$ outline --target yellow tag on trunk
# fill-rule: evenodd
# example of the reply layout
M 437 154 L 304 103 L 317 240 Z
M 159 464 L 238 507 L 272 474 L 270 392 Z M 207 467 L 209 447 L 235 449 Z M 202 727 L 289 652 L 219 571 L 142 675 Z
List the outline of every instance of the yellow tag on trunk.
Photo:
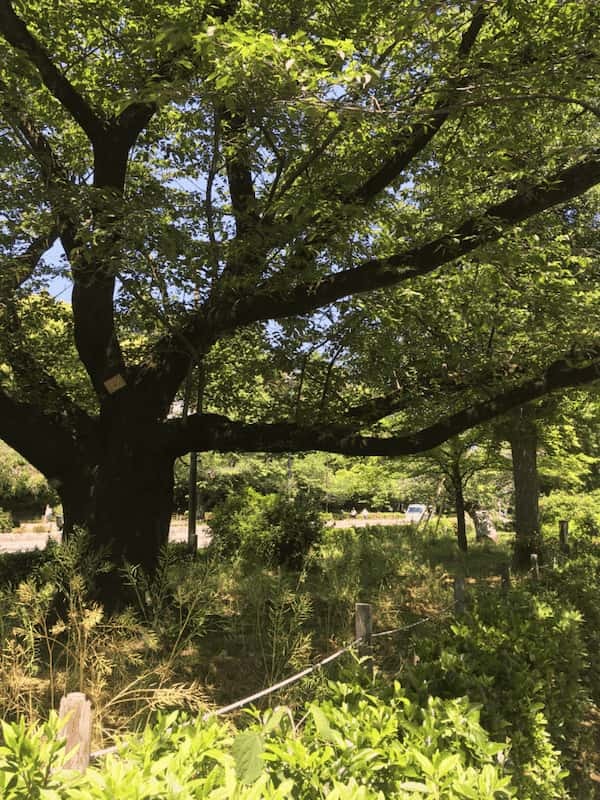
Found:
M 104 385 L 109 394 L 112 394 L 125 387 L 126 386 L 126 382 L 121 374 L 117 374 L 104 381 Z

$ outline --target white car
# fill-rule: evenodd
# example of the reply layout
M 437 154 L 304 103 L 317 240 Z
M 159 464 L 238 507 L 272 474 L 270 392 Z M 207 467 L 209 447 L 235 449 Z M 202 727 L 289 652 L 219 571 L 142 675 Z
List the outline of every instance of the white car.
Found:
M 405 521 L 408 523 L 419 523 L 423 516 L 427 510 L 427 506 L 423 504 L 410 504 L 406 510 L 405 515 Z

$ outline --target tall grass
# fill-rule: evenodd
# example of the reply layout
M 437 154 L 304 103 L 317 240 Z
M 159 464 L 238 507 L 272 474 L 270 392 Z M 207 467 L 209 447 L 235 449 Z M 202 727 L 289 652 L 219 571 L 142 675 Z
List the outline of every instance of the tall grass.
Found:
M 197 709 L 208 703 L 226 703 L 276 681 L 353 638 L 354 605 L 361 600 L 374 604 L 376 628 L 391 628 L 446 606 L 451 595 L 449 573 L 466 562 L 450 537 L 432 538 L 406 526 L 396 528 L 372 526 L 358 529 L 328 529 L 320 543 L 311 550 L 301 572 L 219 559 L 209 550 L 192 558 L 180 548 L 170 547 L 163 552 L 157 572 L 152 578 L 132 566 L 126 576 L 137 600 L 131 608 L 109 617 L 93 599 L 94 576 L 111 568 L 101 554 L 93 554 L 83 533 L 62 546 L 50 548 L 45 558 L 35 556 L 29 578 L 0 590 L 0 716 L 8 720 L 23 715 L 30 721 L 46 718 L 49 708 L 56 708 L 63 693 L 76 690 L 85 692 L 94 703 L 98 742 L 117 732 L 142 723 L 159 707 L 186 706 Z M 505 549 L 495 550 L 477 545 L 467 557 L 469 571 L 486 575 L 506 555 Z

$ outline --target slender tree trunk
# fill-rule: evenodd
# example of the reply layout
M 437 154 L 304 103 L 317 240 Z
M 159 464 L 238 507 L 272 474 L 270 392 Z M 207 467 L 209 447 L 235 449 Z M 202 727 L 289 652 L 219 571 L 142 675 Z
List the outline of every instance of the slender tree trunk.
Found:
M 457 534 L 458 546 L 463 552 L 467 552 L 468 548 L 466 528 L 465 503 L 464 497 L 462 476 L 459 469 L 455 468 L 453 471 L 452 480 L 454 490 L 457 524 Z
M 515 502 L 515 519 L 516 541 L 515 557 L 519 564 L 527 566 L 532 552 L 537 552 L 539 548 L 539 482 L 537 468 L 537 424 L 532 412 L 522 407 L 514 418 L 514 423 L 510 431 Z

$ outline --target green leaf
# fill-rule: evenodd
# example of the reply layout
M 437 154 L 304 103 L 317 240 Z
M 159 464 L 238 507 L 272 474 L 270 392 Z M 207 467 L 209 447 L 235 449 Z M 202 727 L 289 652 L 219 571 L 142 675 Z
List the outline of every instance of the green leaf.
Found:
M 264 768 L 264 763 L 261 757 L 264 751 L 264 742 L 262 736 L 254 731 L 248 730 L 238 735 L 234 740 L 232 747 L 232 752 L 235 762 L 235 769 L 237 778 L 243 783 L 250 784 L 254 783 L 260 776 Z

